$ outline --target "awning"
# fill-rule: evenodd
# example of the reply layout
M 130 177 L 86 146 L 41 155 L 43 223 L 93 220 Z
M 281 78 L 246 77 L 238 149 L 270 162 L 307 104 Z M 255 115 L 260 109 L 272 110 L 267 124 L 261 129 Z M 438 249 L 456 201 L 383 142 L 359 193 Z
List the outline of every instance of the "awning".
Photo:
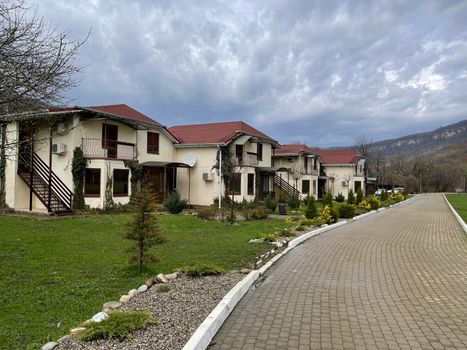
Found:
M 184 163 L 180 162 L 169 162 L 147 161 L 149 162 L 144 162 L 139 164 L 143 166 L 154 167 L 172 167 L 187 168 L 191 168 L 190 166 Z
M 260 168 L 260 172 L 263 173 L 275 174 L 276 172 L 283 171 L 288 171 L 288 169 L 283 167 L 263 167 L 265 168 Z

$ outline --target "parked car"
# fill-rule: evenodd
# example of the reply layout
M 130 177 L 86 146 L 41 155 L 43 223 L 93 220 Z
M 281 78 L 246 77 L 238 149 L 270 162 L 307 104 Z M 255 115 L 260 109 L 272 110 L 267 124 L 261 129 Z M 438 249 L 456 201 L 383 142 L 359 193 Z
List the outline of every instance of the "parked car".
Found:
M 374 194 L 377 196 L 381 196 L 381 195 L 384 190 L 385 189 L 380 189 L 382 188 L 378 189 L 377 189 Z
M 397 195 L 398 194 L 402 193 L 404 190 L 404 188 L 402 187 L 397 187 L 395 188 L 394 188 L 392 192 Z

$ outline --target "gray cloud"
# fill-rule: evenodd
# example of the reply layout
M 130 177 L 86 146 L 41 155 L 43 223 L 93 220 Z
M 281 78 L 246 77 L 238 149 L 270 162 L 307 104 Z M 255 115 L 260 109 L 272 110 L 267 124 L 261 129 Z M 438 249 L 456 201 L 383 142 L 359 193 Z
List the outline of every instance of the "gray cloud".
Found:
M 70 28 L 73 38 L 82 38 L 92 26 L 92 34 L 79 56 L 79 64 L 86 65 L 81 86 L 68 92 L 74 103 L 83 105 L 96 104 L 127 103 L 167 125 L 186 123 L 242 119 L 265 131 L 283 143 L 300 139 L 312 145 L 323 146 L 351 144 L 356 136 L 363 135 L 375 140 L 402 135 L 411 132 L 422 131 L 465 118 L 467 114 L 467 100 L 465 96 L 467 85 L 467 3 L 463 1 L 350 1 L 346 3 L 330 1 L 187 1 L 108 1 L 34 0 L 38 12 L 50 23 L 64 30 Z

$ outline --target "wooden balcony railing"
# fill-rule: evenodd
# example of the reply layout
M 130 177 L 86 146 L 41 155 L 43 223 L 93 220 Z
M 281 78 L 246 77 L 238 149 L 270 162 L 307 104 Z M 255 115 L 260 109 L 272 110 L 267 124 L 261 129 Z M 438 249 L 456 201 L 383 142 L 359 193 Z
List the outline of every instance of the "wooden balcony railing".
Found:
M 119 141 L 98 139 L 90 138 L 82 138 L 82 147 L 83 153 L 86 158 L 105 159 L 113 159 L 132 160 L 136 159 L 136 148 L 135 144 L 131 143 L 123 142 Z

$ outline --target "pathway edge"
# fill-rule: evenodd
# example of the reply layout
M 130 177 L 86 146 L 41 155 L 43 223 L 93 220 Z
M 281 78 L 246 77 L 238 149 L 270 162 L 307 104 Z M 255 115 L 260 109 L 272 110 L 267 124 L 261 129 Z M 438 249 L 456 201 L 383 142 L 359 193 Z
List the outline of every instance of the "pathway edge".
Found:
M 349 220 L 340 221 L 340 222 L 314 230 L 308 232 L 290 241 L 287 249 L 275 256 L 263 266 L 260 269 L 251 271 L 248 275 L 235 285 L 224 297 L 196 330 L 185 345 L 182 350 L 205 350 L 209 345 L 220 328 L 238 303 L 243 297 L 256 280 L 257 280 L 276 262 L 299 244 L 309 239 L 322 233 L 363 218 L 372 215 L 379 213 L 385 210 L 374 210 L 364 214 L 360 215 Z M 404 203 L 410 202 L 417 197 L 417 195 L 391 206 L 396 207 Z
M 465 234 L 467 234 L 467 225 L 461 217 L 453 207 L 447 198 L 445 194 L 446 193 L 443 193 L 443 197 L 449 208 L 461 226 Z

